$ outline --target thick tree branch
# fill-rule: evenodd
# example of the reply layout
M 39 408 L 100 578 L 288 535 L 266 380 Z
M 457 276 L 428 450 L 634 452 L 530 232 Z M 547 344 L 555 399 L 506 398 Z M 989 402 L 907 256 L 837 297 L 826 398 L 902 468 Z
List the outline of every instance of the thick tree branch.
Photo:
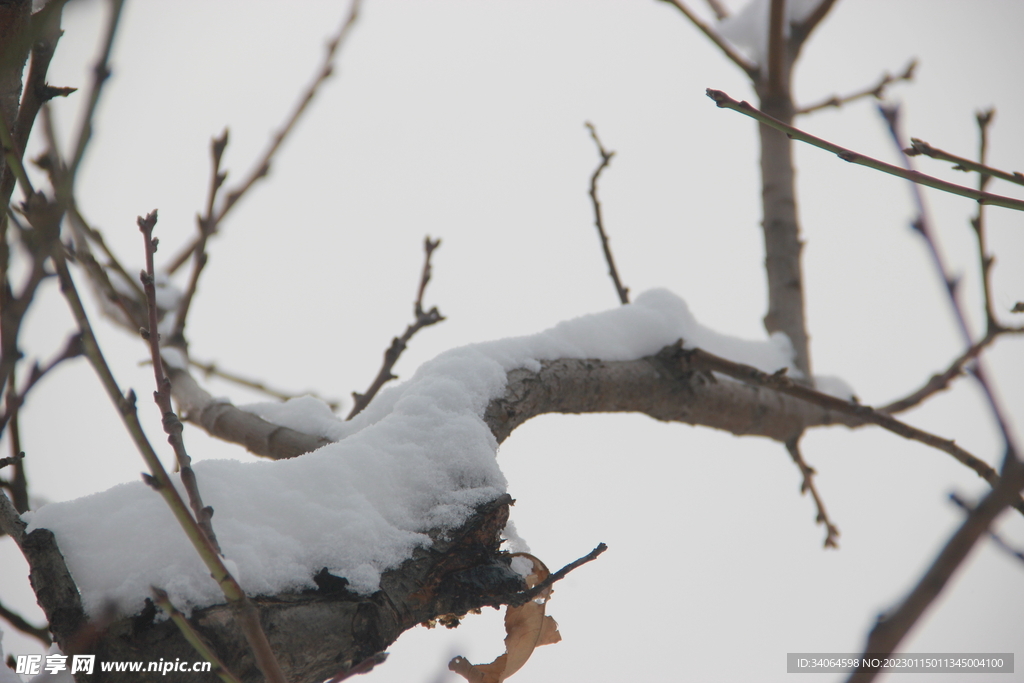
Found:
M 708 89 L 707 94 L 719 107 L 733 110 L 748 116 L 765 125 L 785 133 L 789 137 L 833 153 L 845 161 L 875 169 L 916 183 L 975 200 L 981 203 L 1017 210 L 1024 210 L 1024 200 L 997 195 L 954 184 L 914 171 L 909 171 L 839 146 L 804 132 L 770 116 L 746 102 L 737 101 L 721 91 Z
M 953 440 L 945 439 L 902 422 L 879 410 L 822 393 L 794 381 L 782 373 L 769 374 L 752 367 L 716 356 L 700 349 L 685 350 L 677 343 L 671 356 L 681 367 L 721 373 L 741 381 L 758 385 L 813 403 L 823 408 L 855 418 L 862 423 L 874 424 L 905 438 L 919 442 L 947 453 L 994 486 L 1000 477 L 992 467 L 956 444 Z M 1019 501 L 1016 506 L 1024 513 L 1024 501 Z
M 881 616 L 868 637 L 864 653 L 883 658 L 893 653 L 913 626 L 941 593 L 981 536 L 986 533 L 1000 513 L 1020 499 L 1020 493 L 1024 486 L 1024 465 L 1010 451 L 1008 455 L 1006 467 L 993 489 L 971 513 L 950 539 L 914 588 L 896 608 Z M 858 669 L 847 679 L 849 683 L 871 683 L 880 671 L 863 667 Z
M 186 420 L 197 425 L 213 437 L 242 446 L 254 454 L 275 459 L 291 458 L 315 450 L 331 442 L 327 439 L 270 423 L 251 413 L 244 411 L 225 401 L 216 399 L 198 384 L 187 370 L 180 367 L 168 365 L 167 370 L 171 382 L 172 394 Z

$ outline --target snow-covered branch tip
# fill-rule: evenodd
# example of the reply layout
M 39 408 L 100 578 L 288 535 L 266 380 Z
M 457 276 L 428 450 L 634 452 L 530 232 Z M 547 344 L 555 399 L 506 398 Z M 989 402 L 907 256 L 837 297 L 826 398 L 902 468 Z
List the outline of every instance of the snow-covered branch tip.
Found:
M 975 200 L 981 203 L 1017 210 L 1024 211 L 1024 200 L 994 194 L 955 184 L 915 171 L 909 171 L 848 149 L 809 134 L 792 126 L 786 124 L 762 112 L 745 101 L 737 101 L 722 91 L 708 88 L 706 93 L 719 107 L 736 111 L 784 133 L 789 137 L 835 154 L 842 160 L 860 165 L 943 191 Z
M 877 100 L 883 100 L 888 86 L 904 81 L 912 81 L 917 64 L 917 60 L 913 59 L 899 75 L 893 76 L 889 72 L 885 72 L 876 84 L 869 87 L 844 96 L 834 95 L 817 103 L 797 109 L 794 113 L 798 115 L 808 114 L 831 107 L 840 108 L 846 104 L 871 96 Z
M 421 302 L 432 274 L 431 259 L 433 253 L 440 245 L 441 239 L 432 240 L 427 236 L 424 242 L 425 259 L 414 305 L 414 321 L 409 324 L 402 335 L 393 339 L 391 344 L 384 354 L 383 364 L 377 375 L 365 393 L 353 392 L 354 404 L 346 419 L 350 420 L 365 409 L 383 386 L 388 382 L 398 377 L 391 372 L 412 337 L 421 329 L 440 322 L 445 319 L 436 306 L 425 311 Z
M 604 228 L 600 203 L 597 191 L 597 182 L 602 172 L 609 164 L 615 152 L 606 150 L 602 144 L 592 123 L 586 121 L 585 125 L 588 129 L 597 147 L 601 160 L 591 177 L 589 194 L 591 198 L 595 216 L 595 223 L 601 242 L 603 252 L 609 268 L 609 274 L 612 280 L 621 304 L 629 304 L 628 289 L 622 285 L 614 260 L 607 235 Z

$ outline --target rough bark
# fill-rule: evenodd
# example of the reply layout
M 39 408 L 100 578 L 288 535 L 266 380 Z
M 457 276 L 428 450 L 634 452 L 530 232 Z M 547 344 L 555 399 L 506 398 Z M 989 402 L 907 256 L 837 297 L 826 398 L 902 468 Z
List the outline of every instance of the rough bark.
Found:
M 673 359 L 674 345 L 656 355 L 632 361 L 604 361 L 597 359 L 562 359 L 542 362 L 540 372 L 521 369 L 510 371 L 504 395 L 491 401 L 483 417 L 500 443 L 513 429 L 532 417 L 548 413 L 640 412 L 659 420 L 711 427 L 738 435 L 763 436 L 784 443 L 806 428 L 836 424 L 856 427 L 864 422 L 770 390 L 687 369 Z M 251 453 L 276 459 L 295 457 L 330 443 L 327 439 L 275 425 L 208 394 L 188 373 L 180 369 L 167 368 L 172 381 L 172 393 L 186 419 L 217 438 L 246 447 Z

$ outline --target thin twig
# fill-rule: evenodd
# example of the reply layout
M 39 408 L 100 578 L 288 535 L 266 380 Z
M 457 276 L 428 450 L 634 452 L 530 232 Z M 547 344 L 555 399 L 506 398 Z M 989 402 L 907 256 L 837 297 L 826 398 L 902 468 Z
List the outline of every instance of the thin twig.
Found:
M 352 0 L 348 14 L 337 32 L 328 42 L 322 63 L 313 81 L 302 94 L 290 116 L 280 130 L 274 134 L 268 147 L 253 166 L 245 180 L 238 186 L 227 193 L 219 210 L 212 215 L 212 220 L 206 227 L 210 234 L 198 236 L 178 254 L 165 269 L 169 274 L 173 274 L 190 258 L 193 253 L 208 236 L 217 232 L 220 223 L 241 198 L 245 196 L 254 184 L 268 174 L 275 154 L 292 131 L 322 85 L 333 72 L 335 58 L 344 45 L 354 25 L 358 18 L 361 0 Z
M 232 673 L 216 654 L 212 648 L 192 626 L 183 613 L 174 606 L 166 592 L 155 587 L 151 587 L 155 603 L 172 620 L 184 637 L 198 654 L 211 664 L 211 672 L 217 676 L 226 683 L 241 683 L 240 679 Z
M 606 150 L 599 139 L 595 128 L 589 121 L 584 124 L 589 130 L 601 157 L 600 163 L 591 176 L 589 193 L 592 201 L 595 217 L 595 224 L 598 231 L 606 261 L 609 267 L 609 273 L 621 303 L 624 305 L 629 303 L 628 288 L 622 285 L 614 261 L 607 235 L 604 229 L 601 208 L 597 191 L 597 182 L 601 173 L 609 164 L 615 152 Z
M 514 607 L 518 607 L 534 599 L 556 582 L 562 579 L 569 573 L 580 566 L 594 560 L 609 548 L 602 542 L 588 554 L 570 563 L 552 574 L 532 588 L 515 594 L 507 600 L 507 605 Z
M 994 487 L 999 480 L 999 476 L 992 467 L 950 440 L 911 426 L 875 408 L 847 401 L 815 390 L 794 381 L 785 375 L 785 369 L 771 375 L 751 366 L 731 361 L 698 348 L 692 349 L 682 349 L 681 341 L 676 343 L 673 355 L 675 360 L 692 368 L 720 373 L 748 383 L 766 387 L 795 397 L 827 409 L 856 417 L 868 423 L 874 424 L 903 437 L 943 451 L 974 471 Z M 1018 500 L 1014 506 L 1024 514 L 1024 500 Z
M 6 406 L 4 414 L 0 418 L 0 433 L 1 435 L 12 417 L 23 404 L 29 392 L 38 382 L 61 363 L 67 360 L 84 355 L 80 336 L 76 334 L 70 337 L 61 352 L 59 353 L 44 366 L 40 367 L 38 363 L 33 364 L 25 384 L 20 391 L 16 391 L 12 385 L 6 396 Z M 8 379 L 13 379 L 13 372 Z
M 235 608 L 236 617 L 260 669 L 271 683 L 284 683 L 284 677 L 260 625 L 258 611 L 225 566 L 219 555 L 192 516 L 144 433 L 138 419 L 134 392 L 122 393 L 101 351 L 67 265 L 63 252 L 63 246 L 58 243 L 52 255 L 60 279 L 62 292 L 79 326 L 86 354 L 126 427 L 152 474 L 145 477 L 146 481 L 162 495 L 226 598 Z
M 864 649 L 865 657 L 884 659 L 888 655 L 893 653 L 905 636 L 938 596 L 979 539 L 1003 510 L 1020 499 L 1020 492 L 1024 484 L 1024 468 L 1011 449 L 1007 450 L 1007 463 L 993 489 L 967 517 L 961 526 L 952 536 L 916 585 L 898 607 L 881 616 L 869 635 Z M 871 683 L 881 670 L 863 667 L 858 669 L 847 679 L 847 683 Z
M 9 457 L 0 458 L 0 470 L 8 466 L 13 465 L 24 459 L 25 455 L 24 452 L 19 452 Z
M 845 161 L 861 165 L 940 190 L 975 200 L 979 202 L 1016 210 L 1024 210 L 1024 200 L 997 195 L 950 183 L 916 171 L 909 171 L 839 146 L 781 122 L 774 118 L 765 114 L 745 101 L 737 101 L 722 91 L 708 88 L 706 93 L 721 108 L 731 109 L 787 134 L 789 137 L 833 153 Z
M 979 162 L 955 155 L 940 149 L 933 147 L 928 143 L 917 138 L 911 138 L 911 146 L 904 151 L 910 156 L 924 155 L 936 159 L 953 163 L 953 169 L 966 172 L 976 172 L 986 176 L 992 176 L 1015 184 L 1024 185 L 1024 175 L 1020 172 L 1009 172 L 1000 170 Z M 983 116 L 979 113 L 979 120 Z
M 888 86 L 901 81 L 912 81 L 914 72 L 918 61 L 914 58 L 900 75 L 893 76 L 886 71 L 874 86 L 843 96 L 835 95 L 820 102 L 798 109 L 794 113 L 798 115 L 806 114 L 830 107 L 839 108 L 848 103 L 869 97 L 873 97 L 878 100 L 883 99 Z
M 144 237 L 146 269 L 139 275 L 144 287 L 148 306 L 149 322 L 148 329 L 141 330 L 143 338 L 148 341 L 157 389 L 154 393 L 154 399 L 161 411 L 163 428 L 175 453 L 182 482 L 189 498 L 189 502 L 198 524 L 215 550 L 222 553 L 212 525 L 213 508 L 203 505 L 196 478 L 191 466 L 191 460 L 186 451 L 182 436 L 183 427 L 171 405 L 171 384 L 163 370 L 158 329 L 159 319 L 156 300 L 154 256 L 158 246 L 158 239 L 151 237 L 157 221 L 157 211 L 155 210 L 144 218 L 139 217 L 137 223 Z
M 891 414 L 897 414 L 918 405 L 932 395 L 947 388 L 954 378 L 963 375 L 965 366 L 993 342 L 999 335 L 995 333 L 989 333 L 954 360 L 946 370 L 941 373 L 934 375 L 920 388 L 903 398 L 878 408 L 880 412 Z M 1024 328 L 1005 328 L 1000 333 L 1009 334 L 1017 334 L 1024 333 Z
M 984 206 L 979 204 L 977 213 L 971 224 L 976 236 L 980 261 L 985 312 L 986 316 L 986 329 L 990 331 L 1002 328 L 995 315 L 993 299 L 991 292 L 991 272 L 995 261 L 994 256 L 988 253 L 985 226 Z M 983 112 L 977 112 L 976 119 L 979 130 L 979 166 L 986 168 L 985 163 L 987 156 L 988 128 L 995 115 L 994 108 Z M 983 171 L 979 177 L 978 187 L 980 191 L 984 191 L 992 175 Z
M 111 8 L 101 54 L 93 68 L 93 76 L 74 148 L 74 154 L 66 175 L 65 195 L 71 196 L 76 174 L 92 135 L 94 114 L 100 98 L 104 84 L 110 75 L 109 60 L 125 0 L 110 0 Z
M 916 184 L 910 184 L 920 214 L 911 226 L 924 237 L 937 273 L 943 281 L 951 307 L 959 328 L 964 345 L 969 349 L 974 345 L 973 336 L 968 324 L 966 314 L 958 296 L 958 278 L 953 277 L 946 265 L 935 233 L 931 226 L 923 195 Z M 967 368 L 980 386 L 993 416 L 1008 447 L 1012 438 L 1007 423 L 980 358 L 975 358 Z M 905 153 L 899 127 L 899 108 L 894 107 L 878 107 L 887 123 L 893 141 L 906 169 L 913 172 L 912 161 Z M 985 253 L 982 206 L 979 202 L 979 213 L 974 222 L 981 258 L 982 278 L 986 279 L 992 262 L 990 256 Z M 989 317 L 987 333 L 998 333 L 999 327 L 993 316 Z M 990 288 L 985 286 L 985 312 L 991 311 Z M 979 190 L 983 192 L 987 177 L 982 175 Z M 982 155 L 984 152 L 985 138 L 983 125 Z
M 34 626 L 26 620 L 19 614 L 10 610 L 2 604 L 0 604 L 0 616 L 16 629 L 38 640 L 48 647 L 52 644 L 52 640 L 49 631 L 48 627 L 40 627 Z M 0 496 L 4 495 L 0 492 Z
M 199 369 L 208 377 L 212 376 L 262 393 L 279 400 L 286 401 L 302 396 L 311 396 L 322 401 L 334 412 L 340 409 L 341 401 L 334 399 L 326 399 L 313 392 L 290 393 L 268 386 L 261 381 L 247 378 L 222 369 L 215 363 L 205 363 L 201 361 L 195 360 L 190 357 L 188 362 L 191 366 Z
M 800 24 L 793 24 L 791 28 L 791 41 L 794 41 L 798 46 L 804 42 L 827 15 L 837 0 L 819 0 L 818 4 L 814 11 Z
M 1016 548 L 1003 539 L 1001 535 L 989 528 L 987 534 L 997 547 L 1024 563 L 1024 551 Z M 969 514 L 975 509 L 956 493 L 952 491 L 949 495 L 950 500 L 957 506 Z
M 737 51 L 713 28 L 702 20 L 681 0 L 660 0 L 675 7 L 697 28 L 702 32 L 734 63 L 740 68 L 754 81 L 758 81 L 760 70 L 759 65 L 746 58 Z
M 179 304 L 170 341 L 174 343 L 184 345 L 184 330 L 191 303 L 197 290 L 199 278 L 208 261 L 206 242 L 216 229 L 217 222 L 213 214 L 217 195 L 227 176 L 226 172 L 221 171 L 221 160 L 228 141 L 228 131 L 226 127 L 221 136 L 211 141 L 211 175 L 205 213 L 196 217 L 199 234 L 193 253 L 193 268 L 187 288 Z
M 825 526 L 827 534 L 824 543 L 824 548 L 838 548 L 837 540 L 840 534 L 838 528 L 833 524 L 828 516 L 823 502 L 816 488 L 814 481 L 815 470 L 807 464 L 802 455 L 799 445 L 799 437 L 786 442 L 786 447 L 793 461 L 801 471 L 802 481 L 800 489 L 801 494 L 810 492 L 817 509 L 816 522 Z
M 420 329 L 440 322 L 446 319 L 439 312 L 436 306 L 427 311 L 423 310 L 422 299 L 431 275 L 431 257 L 433 252 L 441 243 L 440 239 L 433 241 L 427 236 L 424 243 L 425 259 L 416 299 L 414 305 L 414 322 L 408 325 L 402 336 L 393 338 L 391 345 L 385 352 L 382 367 L 371 385 L 365 393 L 353 392 L 354 404 L 346 419 L 350 420 L 368 405 L 383 385 L 389 381 L 398 378 L 391 371 L 410 340 Z
M 709 7 L 715 15 L 717 20 L 721 21 L 729 17 L 728 9 L 718 0 L 706 0 Z

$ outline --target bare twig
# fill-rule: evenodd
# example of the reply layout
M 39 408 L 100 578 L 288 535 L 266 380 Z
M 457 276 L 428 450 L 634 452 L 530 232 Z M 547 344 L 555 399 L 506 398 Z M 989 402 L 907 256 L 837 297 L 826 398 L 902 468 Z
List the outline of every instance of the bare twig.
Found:
M 715 15 L 717 20 L 720 21 L 726 19 L 729 15 L 728 9 L 718 0 L 706 0 L 709 7 Z
M 825 526 L 827 534 L 824 543 L 824 548 L 838 548 L 837 540 L 840 534 L 839 529 L 830 521 L 823 502 L 816 488 L 814 481 L 815 470 L 807 464 L 803 458 L 799 445 L 799 438 L 787 442 L 786 447 L 793 461 L 801 471 L 802 481 L 800 489 L 801 494 L 810 492 L 817 509 L 816 522 Z
M 410 340 L 421 329 L 445 320 L 436 307 L 432 307 L 428 312 L 423 310 L 422 299 L 431 275 L 431 257 L 433 252 L 441 243 L 440 239 L 433 241 L 427 236 L 424 243 L 425 260 L 414 308 L 415 320 L 406 329 L 401 337 L 395 337 L 384 355 L 384 361 L 378 374 L 371 385 L 365 393 L 353 392 L 354 404 L 346 419 L 351 419 L 365 408 L 384 384 L 397 377 L 391 371 Z
M 189 502 L 198 524 L 215 550 L 222 553 L 212 525 L 213 509 L 203 504 L 194 472 L 191 467 L 191 459 L 186 452 L 182 436 L 183 427 L 172 407 L 170 382 L 164 373 L 158 329 L 158 314 L 154 280 L 155 276 L 154 257 L 159 241 L 151 236 L 157 221 L 156 209 L 144 218 L 139 217 L 137 222 L 145 241 L 146 270 L 140 274 L 148 304 L 149 322 L 148 329 L 141 330 L 143 338 L 148 341 L 157 389 L 154 393 L 154 399 L 161 411 L 163 428 L 175 453 L 182 482 L 189 498 Z
M 905 438 L 919 442 L 945 452 L 974 471 L 994 487 L 999 480 L 999 476 L 993 468 L 952 441 L 914 427 L 874 408 L 851 402 L 814 390 L 787 377 L 784 370 L 770 375 L 751 366 L 733 362 L 700 349 L 687 350 L 682 348 L 681 342 L 677 342 L 673 356 L 676 361 L 692 368 L 718 372 L 745 382 L 770 388 L 834 411 L 856 417 L 867 423 L 874 424 Z M 1014 505 L 1024 514 L 1024 500 L 1018 499 Z
M 791 138 L 820 148 L 835 154 L 845 161 L 861 165 L 940 190 L 975 200 L 979 202 L 1016 210 L 1024 210 L 1024 200 L 997 195 L 954 184 L 914 171 L 909 171 L 839 146 L 811 135 L 765 114 L 745 101 L 737 101 L 722 91 L 708 88 L 706 93 L 719 107 L 734 110 L 786 134 Z
M 592 201 L 595 217 L 595 224 L 598 231 L 606 261 L 609 267 L 609 274 L 612 280 L 621 303 L 624 305 L 629 303 L 628 288 L 622 285 L 614 261 L 607 235 L 604 229 L 600 203 L 597 192 L 597 182 L 601 173 L 609 164 L 615 152 L 606 150 L 599 139 L 595 128 L 589 121 L 584 124 L 589 130 L 601 157 L 601 162 L 591 176 L 589 193 Z
M 932 376 L 922 387 L 903 398 L 879 408 L 880 412 L 894 414 L 902 412 L 919 404 L 932 395 L 947 388 L 952 380 L 964 373 L 965 366 L 974 359 L 997 338 L 998 334 L 990 332 L 982 339 L 973 345 L 951 363 L 949 367 L 941 373 Z M 1006 334 L 1017 333 L 1024 333 L 1024 328 L 1008 328 L 1000 331 Z
M 609 548 L 605 543 L 600 543 L 590 553 L 570 563 L 559 570 L 550 574 L 547 578 L 528 590 L 515 594 L 508 599 L 507 604 L 512 607 L 518 607 L 534 599 L 556 582 L 562 579 L 572 571 L 580 566 L 594 560 Z
M 979 204 L 977 213 L 971 224 L 976 236 L 980 261 L 985 312 L 986 316 L 986 327 L 988 331 L 998 330 L 1002 327 L 995 316 L 993 300 L 991 293 L 991 272 L 995 261 L 994 256 L 988 253 L 985 226 L 984 206 Z M 987 155 L 988 128 L 995 115 L 994 108 L 983 112 L 977 112 L 976 119 L 979 130 L 979 166 L 986 168 L 985 163 Z M 980 191 L 984 191 L 992 175 L 984 172 L 979 177 L 978 187 Z
M 4 414 L 0 418 L 0 434 L 2 434 L 5 428 L 25 400 L 28 394 L 36 384 L 40 380 L 61 363 L 67 360 L 81 356 L 83 352 L 80 337 L 76 334 L 69 338 L 63 350 L 44 366 L 40 367 L 38 363 L 34 363 L 30 371 L 28 379 L 20 391 L 16 391 L 13 382 L 13 371 L 9 377 L 10 388 L 6 397 L 6 406 Z
M 275 154 L 295 127 L 298 121 L 314 98 L 321 86 L 333 73 L 335 58 L 344 45 L 358 17 L 361 0 L 352 0 L 349 11 L 338 31 L 328 42 L 323 60 L 315 78 L 302 94 L 290 116 L 279 131 L 275 133 L 268 147 L 253 166 L 245 180 L 238 186 L 227 193 L 221 207 L 214 213 L 208 214 L 212 219 L 207 224 L 202 234 L 196 238 L 179 253 L 166 268 L 170 275 L 180 268 L 209 236 L 216 233 L 221 222 L 234 206 L 257 182 L 268 174 Z
M 904 151 L 910 156 L 924 155 L 936 159 L 953 163 L 953 169 L 968 172 L 976 172 L 986 176 L 995 177 L 1013 183 L 1024 185 L 1024 175 L 1020 172 L 1011 172 L 1003 171 L 969 159 L 955 155 L 940 149 L 933 147 L 928 143 L 917 138 L 911 138 L 911 146 Z M 979 114 L 979 120 L 985 115 Z M 991 120 L 991 109 L 988 114 Z
M 893 76 L 886 71 L 875 85 L 845 96 L 834 95 L 815 104 L 804 107 L 794 111 L 798 115 L 806 114 L 830 107 L 839 108 L 848 103 L 869 97 L 873 97 L 878 100 L 883 99 L 888 86 L 903 81 L 911 81 L 918 61 L 914 58 L 900 75 Z
M 758 81 L 760 70 L 759 65 L 746 58 L 737 51 L 713 28 L 699 17 L 681 0 L 660 0 L 675 7 L 691 22 L 691 23 L 708 37 L 728 58 L 748 75 L 752 81 Z
M 874 658 L 884 658 L 893 652 L 913 626 L 938 596 L 976 543 L 1003 510 L 1020 499 L 1020 492 L 1024 485 L 1024 467 L 1010 448 L 1002 475 L 995 484 L 994 488 L 968 516 L 959 529 L 955 532 L 917 584 L 897 608 L 881 616 L 869 635 L 864 651 Z M 847 679 L 849 683 L 870 683 L 881 670 L 861 667 Z
M 12 611 L 2 604 L 0 604 L 0 618 L 2 618 L 19 631 L 38 640 L 48 647 L 52 642 L 48 628 L 34 626 L 17 613 Z
M 335 412 L 341 407 L 341 401 L 334 399 L 326 399 L 313 392 L 290 393 L 268 386 L 261 381 L 247 378 L 242 376 L 222 369 L 215 363 L 206 363 L 195 360 L 189 357 L 189 365 L 199 369 L 208 377 L 213 376 L 221 379 L 265 394 L 278 400 L 285 401 L 304 395 L 312 396 L 324 402 Z
M 240 679 L 232 673 L 218 657 L 210 646 L 188 621 L 185 615 L 174 606 L 166 592 L 155 587 L 151 587 L 155 603 L 172 620 L 184 637 L 193 647 L 198 654 L 211 664 L 211 672 L 217 676 L 226 683 L 241 683 Z
M 922 193 L 916 184 L 910 184 L 920 214 L 911 226 L 924 237 L 937 273 L 943 281 L 951 307 L 958 325 L 964 345 L 969 349 L 974 345 L 973 336 L 968 324 L 966 315 L 958 296 L 958 279 L 953 277 L 945 263 L 938 241 L 932 228 Z M 994 260 L 986 253 L 983 222 L 983 204 L 979 203 L 979 212 L 973 222 L 979 246 L 982 279 L 986 282 L 983 288 L 988 323 L 986 333 L 998 334 L 1000 330 L 992 312 L 991 291 L 988 285 L 989 271 Z M 1009 428 L 980 358 L 975 358 L 967 367 L 980 386 L 993 416 L 1008 447 L 1011 440 Z M 891 136 L 907 170 L 913 172 L 911 159 L 905 154 L 899 128 L 899 108 L 894 107 L 878 107 L 888 125 Z M 984 124 L 979 116 L 982 133 L 981 153 L 984 160 L 986 138 L 985 134 L 990 114 Z M 982 174 L 978 191 L 983 191 L 988 177 Z
M 221 136 L 211 141 L 211 176 L 206 205 L 204 214 L 197 215 L 197 223 L 199 234 L 193 252 L 193 268 L 187 288 L 179 304 L 171 337 L 170 342 L 184 346 L 184 330 L 191 303 L 197 290 L 199 278 L 208 261 L 206 250 L 206 243 L 211 234 L 216 230 L 217 222 L 213 214 L 217 195 L 227 176 L 226 172 L 221 171 L 221 160 L 228 141 L 228 131 L 226 127 Z
M 1017 549 L 1003 539 L 1001 535 L 991 530 L 991 528 L 987 530 L 987 534 L 997 547 L 1024 563 L 1024 550 Z M 950 501 L 969 514 L 976 508 L 963 500 L 957 493 L 953 492 L 949 494 Z
M 101 54 L 93 69 L 93 76 L 74 148 L 74 153 L 66 175 L 66 185 L 58 194 L 64 196 L 71 196 L 76 174 L 83 158 L 92 134 L 93 118 L 104 84 L 110 75 L 109 59 L 125 0 L 110 0 L 111 8 Z
M 0 458 L 0 470 L 8 466 L 13 465 L 24 459 L 25 455 L 24 452 L 19 452 L 9 457 Z

